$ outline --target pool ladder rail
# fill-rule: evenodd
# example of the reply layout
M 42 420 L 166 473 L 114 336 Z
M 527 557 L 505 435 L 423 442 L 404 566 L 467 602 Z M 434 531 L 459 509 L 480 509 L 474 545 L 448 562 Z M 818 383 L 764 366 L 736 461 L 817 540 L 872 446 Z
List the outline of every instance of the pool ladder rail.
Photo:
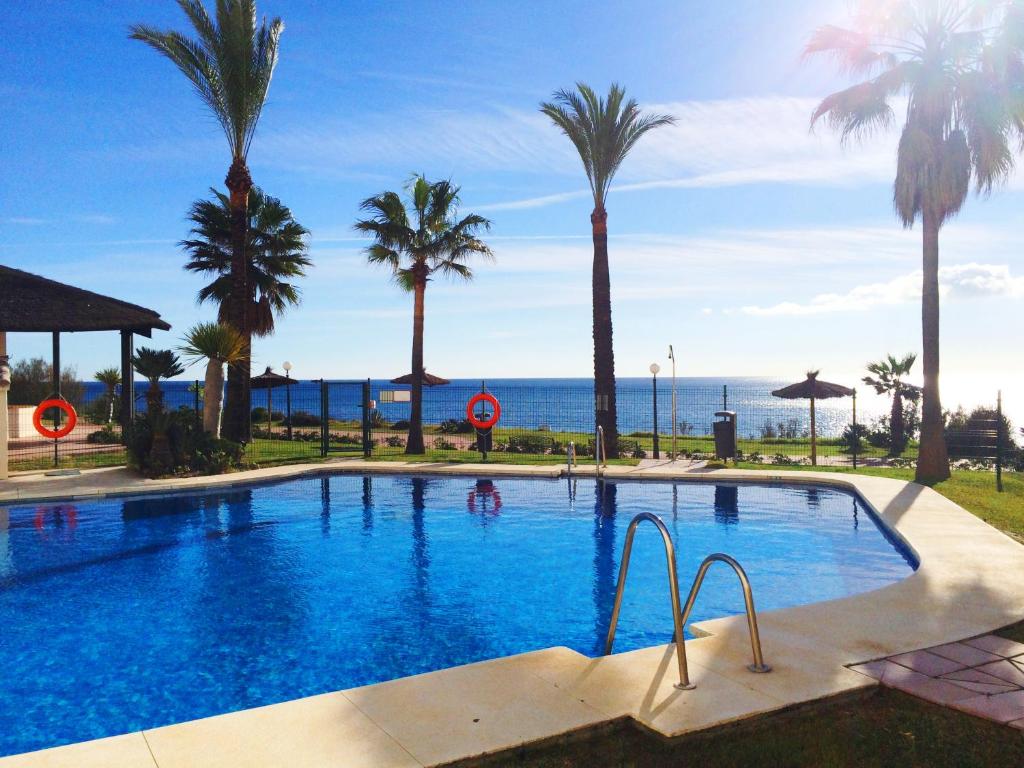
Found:
M 595 452 L 596 476 L 602 479 L 602 467 L 606 475 L 608 466 L 604 431 L 602 426 L 598 425 L 596 429 Z
M 657 527 L 664 543 L 670 598 L 674 624 L 674 637 L 679 675 L 679 682 L 674 685 L 679 690 L 693 690 L 696 686 L 690 682 L 686 655 L 684 629 L 708 570 L 714 562 L 723 562 L 730 566 L 738 576 L 742 588 L 754 662 L 747 667 L 751 672 L 766 673 L 771 671 L 771 666 L 764 663 L 753 597 L 749 581 L 744 570 L 734 558 L 722 553 L 714 553 L 705 558 L 699 568 L 692 585 L 684 608 L 680 611 L 680 598 L 675 560 L 675 550 L 670 533 L 661 518 L 649 512 L 642 512 L 635 516 L 628 526 L 618 578 L 615 599 L 605 646 L 605 656 L 612 653 L 614 641 L 629 564 L 635 531 L 641 522 L 648 521 Z

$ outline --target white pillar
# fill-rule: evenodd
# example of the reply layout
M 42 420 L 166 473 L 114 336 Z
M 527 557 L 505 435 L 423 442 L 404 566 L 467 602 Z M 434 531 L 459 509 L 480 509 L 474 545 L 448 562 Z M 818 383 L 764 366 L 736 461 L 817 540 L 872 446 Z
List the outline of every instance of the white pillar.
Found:
M 8 463 L 8 436 L 9 426 L 8 403 L 9 373 L 6 344 L 6 332 L 0 330 L 0 480 L 7 480 L 9 476 Z

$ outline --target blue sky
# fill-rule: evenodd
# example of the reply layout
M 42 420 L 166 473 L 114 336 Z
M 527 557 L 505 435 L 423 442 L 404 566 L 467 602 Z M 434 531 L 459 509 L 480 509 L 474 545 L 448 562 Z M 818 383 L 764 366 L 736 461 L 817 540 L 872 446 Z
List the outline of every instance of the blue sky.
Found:
M 890 208 L 895 136 L 844 149 L 825 128 L 811 134 L 806 123 L 816 100 L 844 84 L 823 62 L 800 63 L 800 48 L 815 26 L 846 18 L 844 2 L 493 2 L 311 2 L 263 0 L 260 12 L 284 18 L 280 62 L 249 160 L 255 182 L 284 201 L 311 231 L 314 268 L 303 285 L 304 304 L 281 320 L 275 337 L 256 342 L 254 367 L 291 361 L 298 377 L 392 376 L 408 370 L 412 301 L 365 261 L 352 228 L 361 198 L 401 186 L 412 171 L 461 184 L 463 208 L 490 216 L 496 264 L 481 264 L 474 284 L 432 283 L 427 296 L 427 368 L 446 376 L 585 376 L 591 372 L 589 203 L 581 167 L 569 143 L 537 113 L 537 103 L 579 79 L 602 89 L 617 80 L 647 108 L 676 115 L 679 125 L 643 139 L 622 168 L 608 203 L 617 367 L 621 376 L 640 375 L 674 343 L 683 375 L 799 375 L 814 366 L 830 379 L 853 382 L 871 358 L 919 349 L 919 231 L 903 232 Z M 175 328 L 153 341 L 171 347 L 189 325 L 215 313 L 193 301 L 201 280 L 181 270 L 186 210 L 213 185 L 221 187 L 229 160 L 224 137 L 179 73 L 151 50 L 127 38 L 128 24 L 140 22 L 182 29 L 185 21 L 172 0 L 41 3 L 17 0 L 5 6 L 6 41 L 0 53 L 0 148 L 0 262 L 156 308 Z M 946 400 L 991 399 L 987 390 L 1020 388 L 1019 320 L 1024 294 L 1024 269 L 1018 244 L 1022 199 L 1020 173 L 1007 188 L 969 205 L 943 232 L 943 363 Z M 66 338 L 65 357 L 85 375 L 118 359 L 115 334 L 83 334 Z M 47 337 L 17 334 L 8 342 L 14 357 L 49 354 Z

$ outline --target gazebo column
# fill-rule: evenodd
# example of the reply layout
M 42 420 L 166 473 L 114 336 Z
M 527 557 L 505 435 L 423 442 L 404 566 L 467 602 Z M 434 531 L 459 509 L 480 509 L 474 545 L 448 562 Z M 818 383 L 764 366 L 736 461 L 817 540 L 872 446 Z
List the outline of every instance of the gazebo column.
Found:
M 56 331 L 52 333 L 52 389 L 55 397 L 59 399 L 62 395 L 61 388 L 61 370 L 60 347 L 60 333 Z M 62 420 L 62 412 L 57 408 L 55 416 L 55 427 L 59 428 Z
M 10 373 L 6 345 L 6 332 L 0 329 L 0 480 L 6 480 L 9 476 L 9 462 L 8 451 L 9 429 L 8 400 L 8 391 L 10 383 Z
M 133 333 L 128 330 L 120 330 L 121 342 L 121 374 L 122 382 L 121 387 L 120 420 L 122 428 L 122 440 L 131 427 L 134 419 L 134 384 L 132 360 L 133 354 Z

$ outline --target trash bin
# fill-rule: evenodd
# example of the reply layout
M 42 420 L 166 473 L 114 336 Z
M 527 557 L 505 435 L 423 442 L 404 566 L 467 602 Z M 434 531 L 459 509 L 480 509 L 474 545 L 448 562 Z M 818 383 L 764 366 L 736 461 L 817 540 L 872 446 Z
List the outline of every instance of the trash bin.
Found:
M 719 411 L 714 414 L 719 420 L 713 424 L 713 429 L 716 457 L 720 459 L 734 459 L 736 454 L 736 436 L 737 432 L 736 413 L 732 411 Z

